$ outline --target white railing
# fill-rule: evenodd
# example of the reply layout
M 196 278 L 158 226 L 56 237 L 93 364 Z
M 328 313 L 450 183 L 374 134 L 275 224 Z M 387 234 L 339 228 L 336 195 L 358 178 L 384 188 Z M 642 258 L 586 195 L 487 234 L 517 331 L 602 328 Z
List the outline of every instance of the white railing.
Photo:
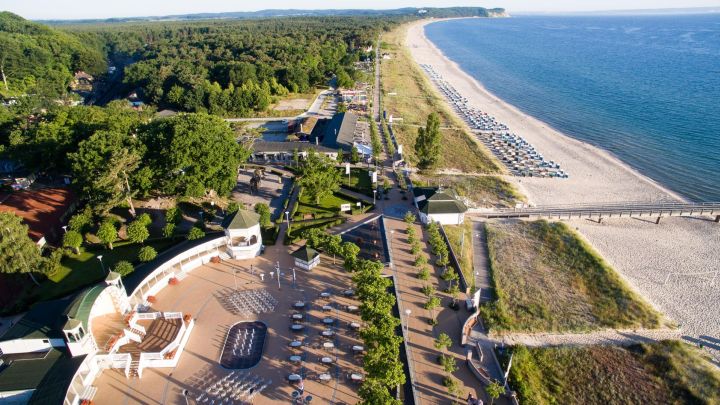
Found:
M 124 329 L 125 336 L 131 340 L 136 342 L 138 343 L 142 342 L 142 336 L 141 336 L 130 330 L 126 329 Z
M 190 248 L 161 264 L 147 276 L 129 296 L 132 298 L 134 303 L 144 303 L 149 295 L 153 295 L 161 290 L 167 285 L 167 281 L 178 273 L 184 273 L 209 262 L 211 257 L 218 255 L 221 247 L 225 247 L 227 243 L 227 236 L 222 236 L 197 246 Z
M 164 311 L 163 316 L 165 319 L 182 319 L 183 317 L 183 313 L 181 312 L 165 312 Z
M 133 317 L 136 321 L 139 320 L 152 320 L 156 319 L 160 316 L 160 312 L 151 312 L 149 313 L 136 313 Z

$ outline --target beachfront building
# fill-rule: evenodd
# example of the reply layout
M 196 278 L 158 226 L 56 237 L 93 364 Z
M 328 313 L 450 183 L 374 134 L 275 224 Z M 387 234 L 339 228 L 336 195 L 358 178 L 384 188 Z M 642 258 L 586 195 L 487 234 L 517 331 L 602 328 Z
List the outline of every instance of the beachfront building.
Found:
M 295 152 L 303 160 L 311 149 L 317 153 L 322 154 L 332 159 L 336 159 L 339 152 L 350 154 L 355 147 L 362 156 L 372 156 L 372 149 L 369 139 L 369 123 L 358 120 L 358 116 L 350 112 L 334 114 L 333 119 L 325 119 L 313 121 L 313 125 L 303 125 L 299 133 L 305 134 L 310 131 L 310 135 L 303 135 L 302 141 L 274 141 L 256 140 L 253 146 L 253 151 L 249 161 L 256 163 L 275 163 L 286 164 L 292 161 Z
M 432 187 L 413 187 L 414 203 L 418 210 L 421 222 L 425 224 L 432 222 L 437 222 L 443 225 L 458 225 L 464 223 L 464 215 L 467 210 L 467 206 L 460 200 L 455 192 L 451 190 Z
M 234 259 L 249 259 L 257 256 L 261 253 L 262 239 L 259 222 L 260 216 L 256 213 L 241 209 L 226 221 L 224 225 L 225 235 L 227 241 L 226 248 L 227 254 Z
M 294 259 L 295 266 L 305 270 L 310 270 L 320 264 L 320 253 L 314 249 L 304 246 L 297 250 L 291 253 L 291 254 Z
M 88 288 L 72 297 L 40 303 L 32 308 L 0 338 L 0 403 L 27 404 L 57 404 L 74 405 L 92 400 L 96 390 L 91 384 L 103 369 L 118 368 L 128 377 L 141 377 L 144 367 L 175 367 L 184 348 L 194 324 L 193 319 L 184 319 L 183 313 L 146 311 L 142 313 L 134 311 L 119 273 L 110 272 L 104 282 Z

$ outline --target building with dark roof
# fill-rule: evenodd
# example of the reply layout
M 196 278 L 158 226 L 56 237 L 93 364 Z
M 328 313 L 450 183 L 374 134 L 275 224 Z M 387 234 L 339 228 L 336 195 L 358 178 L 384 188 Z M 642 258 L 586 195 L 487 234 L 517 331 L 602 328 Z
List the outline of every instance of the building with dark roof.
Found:
M 307 246 L 304 246 L 291 253 L 291 256 L 294 257 L 295 266 L 305 270 L 310 270 L 315 267 L 320 263 L 320 253 L 316 250 Z
M 367 135 L 368 123 L 359 120 L 356 114 L 348 112 L 335 114 L 331 119 L 318 120 L 308 138 L 310 142 L 277 142 L 258 140 L 254 143 L 251 161 L 256 162 L 271 162 L 286 163 L 292 160 L 294 152 L 297 151 L 301 159 L 305 158 L 310 149 L 334 159 L 340 151 L 350 153 L 355 147 L 361 155 L 372 155 L 372 149 Z
M 464 217 L 467 207 L 459 198 L 455 192 L 451 190 L 432 187 L 413 187 L 414 203 L 418 210 L 421 221 L 426 224 L 430 222 L 438 222 L 444 225 L 458 225 L 464 222 Z

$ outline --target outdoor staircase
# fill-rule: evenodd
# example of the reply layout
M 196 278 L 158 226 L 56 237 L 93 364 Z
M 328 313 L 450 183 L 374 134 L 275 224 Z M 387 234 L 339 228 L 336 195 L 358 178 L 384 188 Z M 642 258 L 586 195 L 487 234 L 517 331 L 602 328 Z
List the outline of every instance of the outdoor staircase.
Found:
M 130 365 L 129 372 L 129 378 L 139 378 L 139 370 L 138 372 L 139 366 L 139 360 L 132 360 Z

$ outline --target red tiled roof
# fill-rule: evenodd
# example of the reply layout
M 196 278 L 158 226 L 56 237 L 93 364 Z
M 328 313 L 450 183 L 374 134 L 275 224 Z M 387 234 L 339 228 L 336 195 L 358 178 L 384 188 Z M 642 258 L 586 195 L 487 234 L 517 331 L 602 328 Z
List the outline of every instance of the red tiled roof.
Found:
M 29 235 L 33 240 L 38 241 L 44 236 L 49 240 L 55 239 L 62 234 L 58 231 L 66 219 L 67 214 L 77 201 L 73 192 L 66 188 L 48 188 L 39 190 L 26 190 L 14 192 L 0 204 L 0 212 L 12 212 L 23 218 L 24 222 L 29 228 Z

